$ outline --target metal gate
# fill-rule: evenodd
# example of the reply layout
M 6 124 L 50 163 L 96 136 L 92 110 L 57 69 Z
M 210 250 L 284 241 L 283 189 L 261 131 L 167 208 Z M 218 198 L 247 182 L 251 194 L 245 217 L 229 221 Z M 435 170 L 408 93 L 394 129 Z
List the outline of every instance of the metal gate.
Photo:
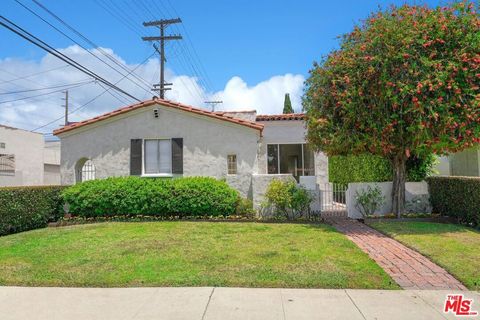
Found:
M 319 195 L 319 203 L 321 215 L 325 217 L 347 217 L 346 196 L 348 185 L 328 183 L 326 183 L 319 186 L 320 190 Z

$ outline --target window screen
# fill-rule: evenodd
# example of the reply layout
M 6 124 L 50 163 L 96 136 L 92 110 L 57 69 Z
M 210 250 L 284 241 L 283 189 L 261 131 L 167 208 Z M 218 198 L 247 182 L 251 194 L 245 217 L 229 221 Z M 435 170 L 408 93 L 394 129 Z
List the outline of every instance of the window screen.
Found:
M 15 156 L 12 154 L 0 154 L 0 174 L 6 175 L 10 175 L 15 174 Z
M 237 158 L 235 154 L 231 154 L 233 155 L 228 155 L 227 158 L 228 174 L 237 174 Z
M 172 151 L 171 140 L 163 139 L 150 139 L 145 141 L 145 159 L 144 166 L 146 174 L 172 174 Z

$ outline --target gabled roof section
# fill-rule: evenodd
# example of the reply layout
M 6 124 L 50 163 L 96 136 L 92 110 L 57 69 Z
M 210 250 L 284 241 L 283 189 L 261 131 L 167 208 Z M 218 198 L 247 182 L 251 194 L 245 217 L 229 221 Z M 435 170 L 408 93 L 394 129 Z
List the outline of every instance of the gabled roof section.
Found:
M 158 105 L 188 112 L 216 119 L 221 120 L 255 129 L 261 132 L 264 126 L 261 124 L 220 114 L 171 101 L 155 98 L 154 99 L 143 101 L 139 103 L 130 105 L 98 116 L 93 118 L 78 122 L 72 123 L 66 126 L 60 128 L 53 131 L 54 136 L 67 132 L 95 123 L 135 110 L 151 106 L 158 104 Z
M 291 114 L 270 115 L 257 115 L 256 117 L 256 121 L 280 121 L 299 120 L 305 120 L 305 118 L 306 118 L 304 113 L 293 113 Z

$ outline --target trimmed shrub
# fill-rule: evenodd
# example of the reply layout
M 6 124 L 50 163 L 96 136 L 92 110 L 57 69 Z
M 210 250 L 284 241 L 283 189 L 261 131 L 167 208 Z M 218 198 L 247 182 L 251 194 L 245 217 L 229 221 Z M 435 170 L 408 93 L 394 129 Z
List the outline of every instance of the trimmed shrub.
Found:
M 460 223 L 464 223 L 475 226 L 480 226 L 480 178 L 476 177 L 428 177 L 427 181 L 429 188 L 430 200 L 432 207 L 432 212 L 456 218 Z
M 346 184 L 356 182 L 381 182 L 392 181 L 393 177 L 393 170 L 390 162 L 386 159 L 380 156 L 365 154 L 360 155 L 338 156 L 329 157 L 329 179 L 331 183 Z M 432 154 L 421 158 L 419 157 L 412 157 L 407 160 L 407 181 L 417 182 L 423 180 L 431 174 L 436 160 L 436 156 Z
M 114 177 L 101 180 L 91 180 L 70 187 L 63 192 L 63 198 L 69 206 L 69 210 L 72 214 L 84 217 L 90 217 L 124 215 L 186 216 L 222 216 L 234 214 L 239 197 L 237 191 L 228 186 L 226 182 L 207 177 L 193 177 L 174 179 L 150 178 L 142 178 L 141 177 Z
M 196 216 L 206 215 L 219 216 L 231 215 L 235 213 L 237 204 L 239 200 L 238 192 L 230 187 L 225 181 L 220 181 L 213 178 L 198 177 L 187 178 L 171 180 L 172 186 L 171 190 L 172 194 L 169 205 L 169 209 L 170 213 L 181 215 L 186 214 Z
M 278 218 L 285 218 L 288 220 L 293 220 L 302 217 L 308 213 L 310 205 L 313 200 L 313 196 L 303 187 L 298 185 L 295 181 L 285 181 L 274 179 L 270 183 L 265 193 L 265 200 L 263 204 L 264 209 L 273 212 L 273 217 Z
M 61 186 L 33 186 L 31 187 L 12 187 L 0 188 L 0 235 L 4 235 L 39 228 L 46 227 L 48 223 L 59 220 L 63 215 L 63 201 L 60 194 L 65 187 Z

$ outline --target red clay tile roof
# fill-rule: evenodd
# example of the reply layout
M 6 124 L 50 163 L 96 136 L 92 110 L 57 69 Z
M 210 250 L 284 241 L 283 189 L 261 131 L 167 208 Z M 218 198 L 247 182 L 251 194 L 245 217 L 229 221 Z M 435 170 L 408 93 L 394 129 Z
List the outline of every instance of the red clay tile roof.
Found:
M 221 115 L 225 114 L 229 114 L 244 113 L 254 113 L 257 111 L 255 110 L 242 110 L 238 111 L 215 111 L 214 113 Z
M 303 113 L 292 113 L 294 114 L 290 114 L 270 115 L 257 115 L 256 117 L 256 121 L 277 121 L 296 120 L 305 120 L 305 114 Z
M 98 116 L 93 118 L 78 122 L 72 123 L 66 126 L 60 128 L 53 131 L 54 136 L 60 134 L 94 123 L 134 110 L 158 104 L 165 107 L 168 107 L 209 117 L 241 125 L 262 131 L 264 126 L 260 124 L 253 122 L 222 115 L 216 113 L 175 102 L 156 98 L 157 99 L 148 100 L 135 104 L 130 105 Z

